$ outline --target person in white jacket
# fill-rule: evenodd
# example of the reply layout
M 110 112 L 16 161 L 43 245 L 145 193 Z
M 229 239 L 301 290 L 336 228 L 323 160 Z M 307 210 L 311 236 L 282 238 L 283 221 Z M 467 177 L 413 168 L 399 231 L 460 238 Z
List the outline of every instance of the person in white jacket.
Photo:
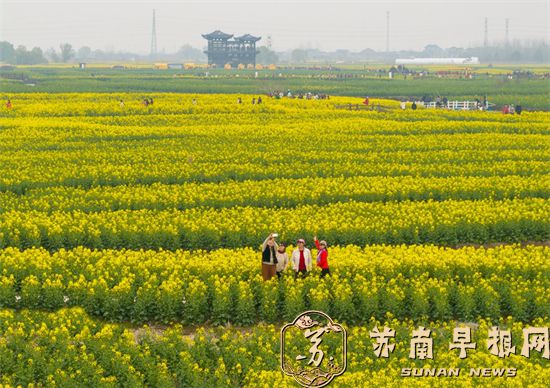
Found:
M 300 238 L 297 242 L 297 248 L 293 251 L 291 260 L 293 269 L 295 274 L 295 280 L 301 274 L 303 278 L 311 271 L 312 265 L 312 258 L 311 251 L 305 247 L 305 240 Z

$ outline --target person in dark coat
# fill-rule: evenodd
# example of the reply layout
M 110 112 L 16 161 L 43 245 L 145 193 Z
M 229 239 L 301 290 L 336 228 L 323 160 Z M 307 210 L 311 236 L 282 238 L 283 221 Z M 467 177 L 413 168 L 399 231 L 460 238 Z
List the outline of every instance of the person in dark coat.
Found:
M 269 280 L 276 275 L 276 267 L 278 262 L 277 255 L 278 245 L 275 240 L 278 235 L 271 233 L 265 240 L 262 245 L 262 275 L 264 282 Z

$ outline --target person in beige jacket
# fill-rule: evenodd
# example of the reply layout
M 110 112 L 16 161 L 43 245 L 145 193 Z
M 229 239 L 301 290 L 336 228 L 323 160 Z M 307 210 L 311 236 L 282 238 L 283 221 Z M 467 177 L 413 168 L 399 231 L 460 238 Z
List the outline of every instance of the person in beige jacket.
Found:
M 312 258 L 311 251 L 305 247 L 305 240 L 300 238 L 297 242 L 298 247 L 293 251 L 291 259 L 293 269 L 295 272 L 295 280 L 301 273 L 303 278 L 311 271 L 312 267 Z
M 286 247 L 284 243 L 280 243 L 276 252 L 277 262 L 276 267 L 276 271 L 278 278 L 282 278 L 281 277 L 283 273 L 286 269 L 288 267 L 289 259 L 288 255 L 286 251 Z

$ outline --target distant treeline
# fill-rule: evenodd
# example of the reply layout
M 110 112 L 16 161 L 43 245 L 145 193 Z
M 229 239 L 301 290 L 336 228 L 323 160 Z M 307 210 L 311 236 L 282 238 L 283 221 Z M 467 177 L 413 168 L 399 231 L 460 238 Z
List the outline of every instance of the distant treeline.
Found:
M 31 64 L 29 65 L 48 63 L 41 48 L 35 47 L 31 50 L 27 50 L 26 46 L 19 46 L 16 48 L 10 43 L 3 40 L 0 44 L 0 61 L 5 62 L 11 64 Z
M 368 62 L 394 63 L 396 58 L 423 57 L 478 57 L 482 63 L 548 63 L 550 59 L 550 46 L 546 40 L 504 43 L 483 47 L 462 48 L 456 47 L 442 48 L 434 44 L 429 44 L 421 51 L 413 51 L 407 50 L 387 52 L 380 52 L 368 48 L 361 51 L 353 51 L 342 49 L 329 52 L 316 49 L 298 49 L 276 52 L 264 46 L 258 48 L 257 62 L 264 65 L 290 63 L 297 64 L 311 62 L 333 63 L 342 61 L 347 63 Z M 154 56 L 144 55 L 128 52 L 112 52 L 99 50 L 84 46 L 76 50 L 68 43 L 61 44 L 58 50 L 51 48 L 44 52 L 38 46 L 29 51 L 24 45 L 16 47 L 9 42 L 3 40 L 0 44 L 0 62 L 15 64 L 38 64 L 52 62 L 99 62 L 122 61 L 138 62 L 143 61 L 206 62 L 207 58 L 201 49 L 195 48 L 187 44 L 175 52 L 171 53 L 159 53 Z
M 478 57 L 482 63 L 548 63 L 550 59 L 550 47 L 547 41 L 519 42 L 508 44 L 501 44 L 484 47 L 461 48 L 457 47 L 442 48 L 434 44 L 427 45 L 422 51 L 411 51 L 407 50 L 387 52 L 380 52 L 370 49 L 354 52 L 347 50 L 339 50 L 332 52 L 325 52 L 314 49 L 296 49 L 284 54 L 279 54 L 280 60 L 296 63 L 304 63 L 309 61 L 328 62 L 340 61 L 349 62 L 357 62 L 366 61 L 388 63 L 394 63 L 396 58 L 459 57 Z

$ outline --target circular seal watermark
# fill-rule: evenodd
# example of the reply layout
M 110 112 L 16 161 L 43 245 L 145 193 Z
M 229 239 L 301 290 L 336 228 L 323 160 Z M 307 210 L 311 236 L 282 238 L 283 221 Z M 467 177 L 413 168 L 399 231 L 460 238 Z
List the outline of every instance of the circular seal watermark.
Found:
M 343 374 L 347 367 L 347 333 L 344 327 L 336 323 L 324 312 L 312 310 L 301 313 L 292 323 L 285 325 L 281 330 L 281 369 L 285 374 L 293 377 L 302 387 L 323 387 L 327 385 L 336 377 Z

